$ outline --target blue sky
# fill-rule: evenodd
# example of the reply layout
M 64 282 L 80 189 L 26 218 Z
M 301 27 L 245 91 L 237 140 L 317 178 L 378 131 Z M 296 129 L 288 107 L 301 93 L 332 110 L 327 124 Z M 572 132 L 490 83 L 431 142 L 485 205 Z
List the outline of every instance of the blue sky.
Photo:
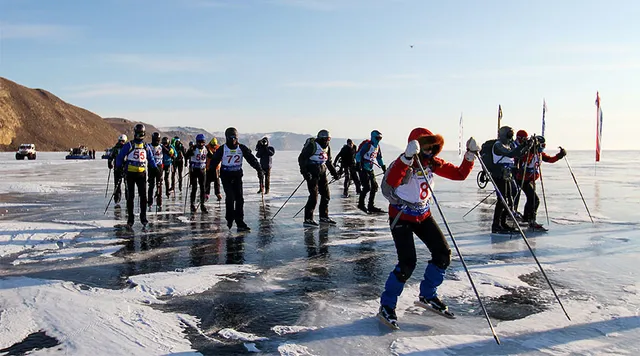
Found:
M 0 0 L 0 75 L 29 87 L 44 88 L 69 102 L 105 117 L 114 116 L 144 121 L 160 126 L 195 126 L 218 132 L 235 125 L 241 133 L 285 130 L 313 134 L 325 127 L 336 137 L 366 138 L 372 129 L 380 130 L 388 143 L 404 147 L 409 130 L 420 125 L 445 136 L 447 150 L 457 149 L 459 116 L 464 113 L 464 137 L 472 135 L 480 142 L 495 136 L 498 103 L 504 108 L 503 124 L 540 134 L 542 98 L 548 105 L 546 136 L 550 147 L 561 145 L 570 149 L 593 149 L 595 145 L 596 91 L 600 91 L 604 116 L 603 149 L 636 149 L 640 103 L 640 1 L 558 0 L 554 1 L 296 0 L 113 0 L 90 1 Z

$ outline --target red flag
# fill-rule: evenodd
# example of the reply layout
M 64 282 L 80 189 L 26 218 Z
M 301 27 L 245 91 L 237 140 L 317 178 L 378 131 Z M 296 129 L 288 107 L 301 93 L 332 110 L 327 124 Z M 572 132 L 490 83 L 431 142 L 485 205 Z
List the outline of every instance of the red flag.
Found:
M 597 107 L 596 130 L 596 152 L 595 161 L 598 162 L 600 161 L 601 149 L 602 129 L 603 119 L 603 115 L 601 107 L 601 101 L 599 96 L 599 92 L 597 92 L 596 100 L 595 103 Z

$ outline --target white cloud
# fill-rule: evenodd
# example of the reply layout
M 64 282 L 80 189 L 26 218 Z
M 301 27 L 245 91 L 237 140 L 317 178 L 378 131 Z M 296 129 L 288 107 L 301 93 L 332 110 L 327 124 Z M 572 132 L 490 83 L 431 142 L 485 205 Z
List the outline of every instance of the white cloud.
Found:
M 320 81 L 316 82 L 292 82 L 284 84 L 285 87 L 311 88 L 325 89 L 334 88 L 360 88 L 366 86 L 364 83 L 362 83 L 351 81 Z
M 195 71 L 199 72 L 206 71 L 211 71 L 217 67 L 210 60 L 194 57 L 164 57 L 161 55 L 124 54 L 108 54 L 101 57 L 107 62 L 126 65 L 146 70 L 161 71 Z
M 188 87 L 161 87 L 139 86 L 125 85 L 117 83 L 102 83 L 100 84 L 94 84 L 69 88 L 71 92 L 68 96 L 76 98 L 87 98 L 113 96 L 122 96 L 140 98 L 206 98 L 223 97 L 194 88 Z
M 61 40 L 76 37 L 79 33 L 78 29 L 73 27 L 68 26 L 41 24 L 19 24 L 0 22 L 0 39 L 34 39 Z

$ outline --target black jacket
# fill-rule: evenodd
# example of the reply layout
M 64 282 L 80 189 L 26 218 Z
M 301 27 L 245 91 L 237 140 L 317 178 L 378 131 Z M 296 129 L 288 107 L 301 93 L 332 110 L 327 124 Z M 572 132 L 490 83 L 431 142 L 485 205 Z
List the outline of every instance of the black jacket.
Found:
M 262 174 L 262 170 L 258 161 L 249 148 L 242 144 L 238 144 L 239 149 L 242 151 L 242 156 L 247 162 L 252 167 L 260 174 Z M 226 144 L 219 147 L 213 155 L 209 167 L 216 167 L 222 160 L 224 153 Z M 238 171 L 229 171 L 225 170 L 225 165 L 221 165 L 220 173 L 222 177 L 226 175 L 236 175 L 243 176 L 243 170 L 241 169 Z
M 314 164 L 308 159 L 315 153 L 316 149 L 316 144 L 314 139 L 309 139 L 303 148 L 298 158 L 299 165 L 301 174 L 305 175 L 306 173 L 310 173 L 314 176 L 318 176 L 323 173 L 328 169 L 331 174 L 335 176 L 337 172 L 332 162 L 332 159 L 330 146 L 327 146 L 327 151 L 328 157 L 326 163 L 321 165 Z
M 345 144 L 339 153 L 335 158 L 333 163 L 336 167 L 339 161 L 342 168 L 351 167 L 355 165 L 355 157 L 356 149 L 355 145 L 350 146 Z
M 275 153 L 275 149 L 271 146 L 265 145 L 259 143 L 256 146 L 256 157 L 260 159 L 260 164 L 263 170 L 269 170 L 272 166 L 272 157 Z

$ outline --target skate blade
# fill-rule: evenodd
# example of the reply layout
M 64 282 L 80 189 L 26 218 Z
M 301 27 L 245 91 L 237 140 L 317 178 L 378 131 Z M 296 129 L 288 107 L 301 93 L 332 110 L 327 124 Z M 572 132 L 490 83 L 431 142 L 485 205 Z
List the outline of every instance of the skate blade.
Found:
M 419 301 L 414 301 L 414 305 L 430 311 L 441 316 L 451 319 L 456 319 L 456 316 L 448 310 L 442 311 L 436 309 L 429 304 L 423 303 Z
M 400 328 L 397 322 L 391 322 L 386 319 L 380 314 L 378 312 L 377 316 L 378 318 L 381 322 L 382 323 L 387 326 L 394 330 L 399 330 Z

